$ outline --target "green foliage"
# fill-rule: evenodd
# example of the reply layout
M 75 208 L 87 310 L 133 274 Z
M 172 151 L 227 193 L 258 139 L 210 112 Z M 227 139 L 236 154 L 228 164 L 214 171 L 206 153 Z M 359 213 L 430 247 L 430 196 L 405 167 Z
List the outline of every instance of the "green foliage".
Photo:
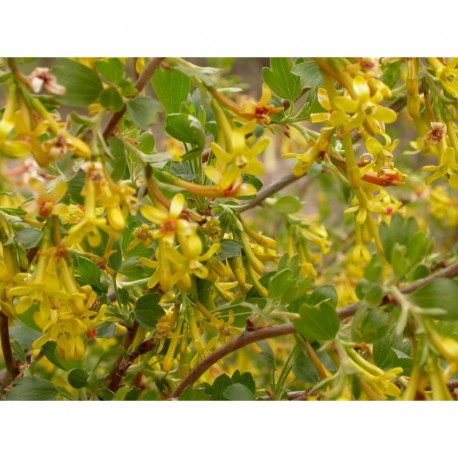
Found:
M 423 286 L 407 296 L 410 301 L 419 307 L 427 311 L 433 309 L 439 312 L 434 314 L 436 319 L 443 320 L 458 320 L 458 308 L 456 300 L 458 296 L 458 281 L 445 278 L 437 278 Z
M 134 317 L 137 322 L 146 329 L 154 329 L 158 321 L 164 314 L 163 310 L 159 303 L 161 295 L 157 293 L 152 293 L 144 296 L 138 299 L 134 309 Z
M 155 102 L 151 99 L 147 97 L 142 96 L 138 96 L 132 99 L 126 101 L 127 113 L 131 119 L 135 126 L 141 129 L 147 129 L 157 120 L 157 116 L 158 108 Z
M 205 134 L 203 126 L 198 119 L 191 115 L 183 114 L 169 114 L 166 119 L 166 131 L 175 138 L 181 141 L 198 147 L 201 152 L 205 145 Z
M 6 398 L 9 400 L 34 401 L 51 400 L 55 399 L 58 394 L 58 391 L 52 383 L 45 379 L 37 377 L 24 377 L 17 380 L 11 390 L 7 393 Z
M 151 83 L 158 98 L 164 106 L 168 113 L 180 113 L 181 104 L 186 100 L 191 89 L 191 79 L 184 74 L 176 70 L 170 69 L 159 69 L 152 78 Z
M 108 82 L 115 84 L 119 84 L 123 80 L 124 74 L 124 67 L 120 59 L 116 58 L 110 58 L 105 61 L 99 61 L 95 63 L 95 67 Z
M 58 97 L 60 103 L 73 107 L 81 107 L 86 106 L 97 101 L 103 89 L 100 79 L 96 73 L 84 65 L 68 59 L 60 59 L 58 67 L 55 68 L 54 73 L 57 78 L 58 83 L 62 85 L 66 88 L 65 94 Z
M 291 72 L 293 64 L 290 58 L 272 58 L 270 62 L 271 66 L 270 68 L 264 68 L 262 73 L 264 80 L 278 96 L 287 100 L 293 102 L 301 95 L 301 78 Z

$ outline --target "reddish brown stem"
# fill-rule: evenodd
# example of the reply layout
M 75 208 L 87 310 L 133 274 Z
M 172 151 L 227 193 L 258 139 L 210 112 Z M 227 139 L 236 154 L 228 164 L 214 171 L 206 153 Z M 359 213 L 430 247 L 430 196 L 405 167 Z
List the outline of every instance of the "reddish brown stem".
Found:
M 158 68 L 165 58 L 152 58 L 148 63 L 143 71 L 140 75 L 135 84 L 135 88 L 140 92 L 145 86 L 156 70 Z M 126 106 L 121 110 L 113 114 L 104 130 L 103 134 L 103 138 L 106 140 L 112 134 L 114 130 L 126 111 Z
M 9 333 L 9 322 L 8 318 L 4 313 L 0 311 L 0 337 L 3 355 L 7 372 L 10 379 L 14 380 L 19 373 L 19 371 L 17 367 L 13 356 L 12 351 Z

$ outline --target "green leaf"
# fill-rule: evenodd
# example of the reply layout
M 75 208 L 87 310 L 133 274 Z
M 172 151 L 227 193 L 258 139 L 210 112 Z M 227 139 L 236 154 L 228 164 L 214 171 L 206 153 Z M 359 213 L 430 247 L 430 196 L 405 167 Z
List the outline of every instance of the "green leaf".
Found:
M 194 388 L 190 386 L 188 386 L 179 397 L 179 400 L 188 401 L 201 401 L 210 400 L 210 396 L 205 393 L 202 388 Z
M 198 79 L 208 86 L 215 86 L 211 76 L 216 75 L 216 74 L 221 72 L 221 68 L 203 67 L 194 66 L 192 67 L 188 67 L 177 65 L 175 69 L 186 75 L 190 77 L 194 77 Z
M 108 339 L 114 336 L 116 329 L 115 324 L 112 322 L 105 322 L 95 328 L 96 332 L 96 337 L 99 338 L 104 338 Z
M 427 235 L 421 232 L 417 232 L 409 241 L 408 244 L 407 255 L 413 265 L 420 263 L 432 250 L 433 246 L 433 242 L 427 236 Z
M 246 386 L 240 383 L 236 383 L 229 386 L 224 390 L 223 395 L 226 399 L 230 400 L 234 400 L 249 401 L 255 400 L 255 396 Z
M 151 81 L 151 83 L 158 98 L 164 106 L 168 113 L 179 113 L 181 105 L 186 100 L 191 88 L 191 79 L 183 73 L 172 69 L 164 69 L 160 68 L 155 73 Z
M 154 135 L 149 132 L 143 132 L 138 139 L 139 143 L 138 142 L 137 148 L 141 151 L 146 154 L 150 154 L 154 152 L 153 151 L 155 146 L 155 140 Z
M 308 356 L 307 356 L 301 352 L 297 352 L 292 369 L 294 375 L 299 381 L 311 384 L 315 384 L 319 382 L 320 378 L 315 367 Z
M 297 197 L 289 196 L 285 196 L 278 199 L 271 207 L 281 213 L 286 214 L 296 213 L 302 209 L 302 205 Z
M 120 83 L 122 81 L 124 74 L 124 68 L 122 62 L 117 58 L 110 58 L 106 61 L 100 61 L 96 62 L 95 66 L 105 79 L 110 82 L 116 84 Z
M 24 249 L 29 249 L 37 246 L 43 232 L 37 229 L 27 227 L 16 231 L 15 241 L 24 244 Z
M 243 245 L 242 243 L 235 240 L 223 239 L 221 242 L 221 246 L 222 252 L 215 255 L 215 258 L 221 261 L 228 259 L 233 258 L 240 256 Z
M 407 340 L 404 341 L 401 336 L 391 335 L 387 335 L 375 341 L 373 345 L 373 355 L 374 363 L 383 370 L 389 370 L 398 367 L 403 367 L 405 375 L 408 375 L 412 365 L 412 348 L 411 343 Z M 408 357 L 399 358 L 399 351 Z
M 87 385 L 88 379 L 89 377 L 87 372 L 81 369 L 77 368 L 72 370 L 68 373 L 67 379 L 70 385 L 74 388 L 79 389 Z
M 240 373 L 240 371 L 236 370 L 232 375 L 231 379 L 233 384 L 236 383 L 240 383 L 247 387 L 253 394 L 255 394 L 256 388 L 255 381 L 252 374 L 249 372 Z
M 336 308 L 338 303 L 338 297 L 337 292 L 334 286 L 330 285 L 322 285 L 314 290 L 307 300 L 307 303 L 311 305 L 316 305 L 321 303 L 325 301 L 329 304 L 334 308 Z
M 124 100 L 116 89 L 112 87 L 105 89 L 101 92 L 100 97 L 100 102 L 103 107 L 111 111 L 116 112 L 120 111 L 124 106 Z
M 123 258 L 122 248 L 121 244 L 119 240 L 116 240 L 113 244 L 112 250 L 115 251 L 110 257 L 108 261 L 108 267 L 116 271 L 119 271 L 121 267 L 122 263 L 122 256 Z
M 269 300 L 273 303 L 288 303 L 294 300 L 296 295 L 296 290 L 295 285 L 296 281 L 296 277 L 289 268 L 284 270 L 276 272 L 270 279 L 268 286 L 268 294 Z
M 262 351 L 258 358 L 262 366 L 274 370 L 276 366 L 276 360 L 275 355 L 270 345 L 265 341 L 260 341 L 256 343 L 260 347 Z
M 95 102 L 98 98 L 103 88 L 101 80 L 95 72 L 86 66 L 74 61 L 67 59 L 61 59 L 58 65 L 53 71 L 59 84 L 65 86 L 66 90 L 65 94 L 57 97 L 60 103 L 72 107 L 84 107 Z
M 334 339 L 339 329 L 340 322 L 334 306 L 327 301 L 324 301 L 315 306 L 304 305 L 299 309 L 300 318 L 293 321 L 296 330 L 309 340 L 312 341 L 324 341 Z
M 244 174 L 242 175 L 243 181 L 244 183 L 248 183 L 254 186 L 256 190 L 257 191 L 258 191 L 263 187 L 263 183 L 259 178 L 254 175 L 248 174 Z
M 198 119 L 191 115 L 187 114 L 171 114 L 167 116 L 166 123 L 166 131 L 173 137 L 183 142 L 197 145 L 202 151 L 205 145 L 205 134 L 203 126 Z
M 39 336 L 37 337 L 41 337 L 42 333 L 41 329 L 38 326 L 35 322 L 33 318 L 34 314 L 39 311 L 39 307 L 37 303 L 32 303 L 31 307 L 30 307 L 23 313 L 19 315 L 18 316 L 19 320 L 23 323 L 29 328 L 33 329 L 38 332 L 39 332 Z
M 139 94 L 138 93 L 137 89 L 136 89 L 133 81 L 129 78 L 122 80 L 118 85 L 121 90 L 121 94 L 126 97 L 134 97 Z
M 17 341 L 13 340 L 11 343 L 11 345 L 13 352 L 14 358 L 21 362 L 22 364 L 26 364 L 27 360 L 26 354 L 24 350 L 21 345 Z
M 227 387 L 231 385 L 232 381 L 230 377 L 226 374 L 222 374 L 216 378 L 211 387 L 211 391 L 210 392 L 212 401 L 213 400 L 224 400 L 223 393 Z
M 134 316 L 136 321 L 143 327 L 150 330 L 155 329 L 156 325 L 158 321 L 165 313 L 159 303 L 161 295 L 157 293 L 152 293 L 141 297 L 138 299 L 136 305 L 134 309 Z
M 0 206 L 0 211 L 9 215 L 14 216 L 23 216 L 27 214 L 27 212 L 19 208 L 13 208 Z
M 307 95 L 307 98 L 305 103 L 298 113 L 294 117 L 293 119 L 295 122 L 303 120 L 308 120 L 311 114 L 318 113 L 327 112 L 321 105 L 318 101 L 317 92 L 315 89 L 310 89 Z
M 366 290 L 365 300 L 367 301 L 369 305 L 376 306 L 380 305 L 382 301 L 384 294 L 382 287 L 376 284 L 369 284 Z
M 407 227 L 408 225 L 406 220 L 397 213 L 392 216 L 391 224 L 389 225 L 384 222 L 381 223 L 380 228 L 380 234 L 382 242 L 387 259 L 391 262 L 391 258 L 392 250 L 395 244 L 403 245 L 407 245 L 408 240 Z
M 370 310 L 364 307 L 360 307 L 357 311 L 352 322 L 351 336 L 353 341 L 358 342 L 366 342 L 370 343 L 383 337 L 388 332 L 388 327 L 389 317 L 385 314 L 376 309 Z
M 78 267 L 75 271 L 75 277 L 80 285 L 85 285 L 89 284 L 97 291 L 101 293 L 105 293 L 108 291 L 108 287 L 106 283 L 102 282 L 102 278 L 103 274 L 101 269 L 92 261 L 85 258 L 81 256 L 75 256 L 77 263 Z
M 68 192 L 67 194 L 70 198 L 72 202 L 70 203 L 84 204 L 84 198 L 81 193 L 82 189 L 85 184 L 85 178 L 86 174 L 82 172 L 78 172 L 68 183 Z
M 323 87 L 324 83 L 322 77 L 319 67 L 314 61 L 307 61 L 293 66 L 291 73 L 300 77 L 301 85 L 302 89 Z
M 16 380 L 12 389 L 6 393 L 6 398 L 9 400 L 54 400 L 58 392 L 56 388 L 50 381 L 37 377 L 25 377 Z
M 113 180 L 117 181 L 128 177 L 128 172 L 126 152 L 124 146 L 123 142 L 118 138 L 114 137 L 110 137 L 109 141 L 108 141 L 111 153 L 113 157 L 112 166 L 113 164 L 113 169 L 111 175 Z
M 458 320 L 458 304 L 457 300 L 458 294 L 458 281 L 445 278 L 438 278 L 428 283 L 407 296 L 408 300 L 419 307 L 424 309 L 435 308 L 441 309 L 445 312 L 443 314 L 435 316 L 435 319 L 442 320 Z
M 382 80 L 388 87 L 392 89 L 396 84 L 399 80 L 401 76 L 401 72 L 402 62 L 394 62 L 383 66 L 382 68 L 383 70 Z
M 291 102 L 294 102 L 300 95 L 302 91 L 301 88 L 301 78 L 291 73 L 291 70 L 293 66 L 291 59 L 287 58 L 271 58 L 271 68 L 263 68 L 262 73 L 264 80 L 272 90 L 274 92 L 280 97 L 286 99 Z
M 156 103 L 150 98 L 142 96 L 137 97 L 126 102 L 127 109 L 127 113 L 131 119 L 134 124 L 139 128 L 145 130 L 149 128 L 157 119 L 157 114 L 158 110 L 157 101 Z
M 80 365 L 79 361 L 75 361 L 67 360 L 61 357 L 57 352 L 57 346 L 56 342 L 52 341 L 48 341 L 42 346 L 42 350 L 45 357 L 53 364 L 57 367 L 65 371 L 67 371 L 76 367 Z

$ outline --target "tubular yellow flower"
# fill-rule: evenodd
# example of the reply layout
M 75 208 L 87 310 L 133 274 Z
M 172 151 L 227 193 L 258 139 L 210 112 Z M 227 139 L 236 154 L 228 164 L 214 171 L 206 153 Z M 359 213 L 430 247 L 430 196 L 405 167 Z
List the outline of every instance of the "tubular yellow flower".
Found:
M 65 205 L 56 203 L 63 198 L 67 190 L 67 185 L 64 181 L 58 180 L 51 184 L 51 188 L 48 192 L 45 185 L 40 179 L 32 178 L 29 183 L 29 185 L 34 195 L 34 200 L 26 203 L 23 207 L 28 213 L 37 213 L 40 217 L 45 218 L 60 211 Z
M 238 116 L 245 119 L 251 120 L 255 119 L 259 124 L 270 124 L 271 121 L 270 116 L 274 114 L 280 113 L 283 109 L 283 107 L 276 107 L 267 103 L 272 99 L 272 92 L 267 84 L 263 83 L 262 88 L 262 93 L 259 102 L 249 101 L 243 102 L 238 113 Z
M 241 127 L 232 129 L 230 135 L 226 140 L 228 143 L 228 150 L 226 151 L 219 145 L 213 141 L 210 145 L 211 149 L 216 159 L 216 166 L 206 165 L 205 172 L 208 178 L 216 183 L 221 187 L 225 189 L 230 188 L 244 172 L 245 173 L 256 175 L 262 175 L 264 172 L 264 167 L 256 156 L 263 152 L 271 140 L 264 138 L 258 141 L 253 147 L 249 148 L 247 146 L 245 137 L 255 129 L 257 121 L 253 120 Z

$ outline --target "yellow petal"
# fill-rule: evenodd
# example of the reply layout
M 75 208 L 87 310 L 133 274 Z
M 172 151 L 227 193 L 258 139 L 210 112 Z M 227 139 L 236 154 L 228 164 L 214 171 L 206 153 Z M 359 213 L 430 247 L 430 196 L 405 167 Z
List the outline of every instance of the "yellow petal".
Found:
M 166 218 L 167 220 L 167 214 L 161 210 L 157 208 L 150 205 L 145 205 L 140 208 L 140 212 L 145 218 L 154 223 L 158 225 L 162 224 L 162 223 Z
M 268 138 L 264 138 L 259 141 L 250 149 L 248 153 L 249 155 L 253 155 L 255 156 L 263 152 L 265 148 L 269 145 L 270 141 L 270 139 Z
M 340 96 L 338 96 L 334 98 L 334 103 L 335 105 L 338 109 L 347 113 L 354 113 L 358 111 L 360 105 L 360 101 L 349 99 L 351 98 Z
M 263 83 L 262 86 L 262 90 L 261 97 L 259 101 L 258 106 L 266 106 L 270 100 L 272 96 L 272 93 L 270 87 L 265 83 Z
M 233 159 L 233 155 L 225 151 L 221 148 L 221 146 L 216 143 L 212 142 L 210 145 L 212 151 L 216 158 L 226 163 L 230 163 Z
M 374 107 L 372 114 L 373 118 L 381 122 L 388 123 L 392 123 L 396 121 L 397 117 L 397 116 L 396 112 L 386 107 L 380 106 L 379 105 Z
M 353 80 L 353 87 L 357 97 L 364 101 L 369 99 L 370 95 L 370 89 L 366 80 L 363 76 L 357 75 Z
M 329 111 L 331 110 L 331 106 L 329 100 L 328 94 L 326 90 L 324 88 L 320 87 L 317 92 L 317 95 L 318 101 L 322 107 Z
M 221 173 L 212 166 L 207 165 L 204 170 L 206 176 L 213 182 L 217 184 L 219 184 L 220 181 L 222 176 Z
M 183 194 L 179 193 L 174 196 L 171 202 L 169 213 L 172 218 L 178 218 L 182 212 L 185 205 L 185 199 Z
M 246 166 L 244 169 L 244 172 L 250 174 L 258 176 L 263 175 L 265 171 L 264 165 L 256 158 L 253 158 Z

